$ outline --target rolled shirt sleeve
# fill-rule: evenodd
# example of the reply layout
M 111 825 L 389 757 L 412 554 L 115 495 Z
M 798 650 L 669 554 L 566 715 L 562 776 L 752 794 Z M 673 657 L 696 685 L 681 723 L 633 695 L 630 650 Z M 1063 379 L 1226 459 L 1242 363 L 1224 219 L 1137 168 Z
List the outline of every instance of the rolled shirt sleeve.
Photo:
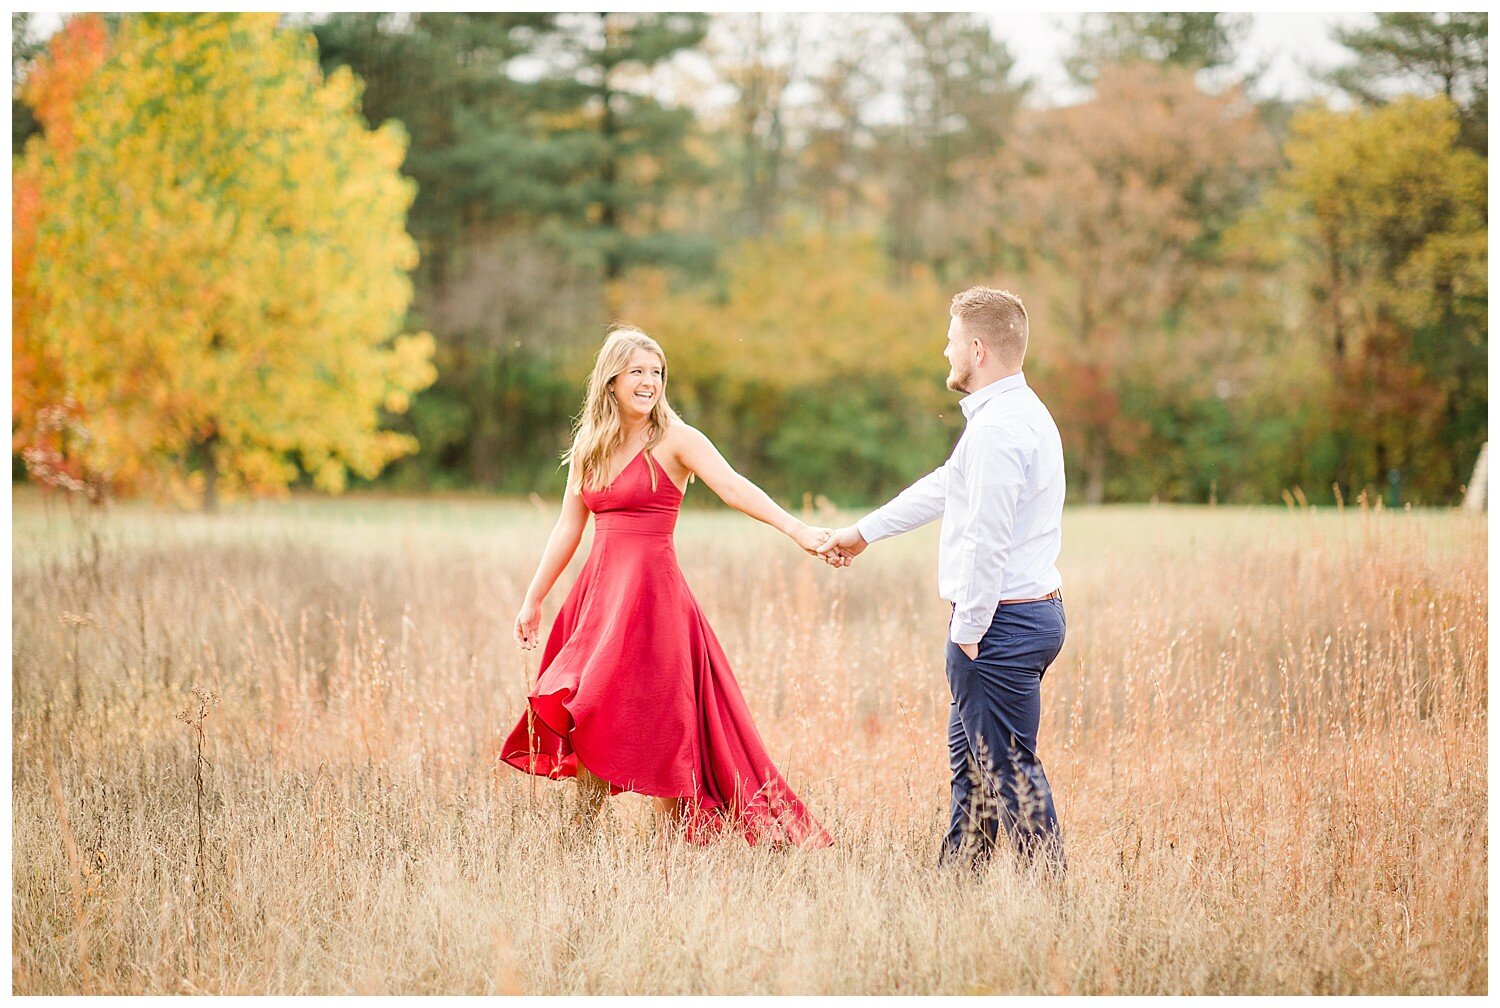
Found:
M 958 560 L 959 581 L 949 639 L 957 645 L 978 644 L 990 626 L 1001 597 L 1002 582 L 1013 541 L 1018 500 L 1025 485 L 1031 452 L 1027 444 L 1000 428 L 984 426 L 969 431 L 965 471 L 968 507 L 961 533 Z
M 886 504 L 859 520 L 856 527 L 866 542 L 870 543 L 915 529 L 936 519 L 944 513 L 947 473 L 951 460 L 918 480 Z

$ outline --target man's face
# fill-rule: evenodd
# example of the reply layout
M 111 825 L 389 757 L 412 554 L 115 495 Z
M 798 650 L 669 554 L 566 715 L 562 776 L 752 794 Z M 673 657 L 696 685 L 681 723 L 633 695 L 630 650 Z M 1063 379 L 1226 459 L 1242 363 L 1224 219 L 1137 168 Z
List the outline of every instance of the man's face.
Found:
M 951 316 L 944 355 L 950 365 L 950 371 L 946 380 L 946 387 L 952 391 L 966 393 L 970 391 L 969 384 L 973 376 L 974 366 L 972 340 L 965 336 L 960 318 Z

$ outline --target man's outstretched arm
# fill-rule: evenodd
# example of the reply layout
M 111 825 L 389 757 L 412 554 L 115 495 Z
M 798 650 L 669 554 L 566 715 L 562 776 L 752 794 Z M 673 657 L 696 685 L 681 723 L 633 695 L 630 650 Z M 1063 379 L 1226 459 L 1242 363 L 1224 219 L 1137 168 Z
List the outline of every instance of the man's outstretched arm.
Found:
M 818 551 L 833 566 L 846 566 L 871 543 L 918 528 L 941 516 L 944 510 L 948 462 L 918 480 L 886 504 L 867 515 L 851 526 L 835 530 Z

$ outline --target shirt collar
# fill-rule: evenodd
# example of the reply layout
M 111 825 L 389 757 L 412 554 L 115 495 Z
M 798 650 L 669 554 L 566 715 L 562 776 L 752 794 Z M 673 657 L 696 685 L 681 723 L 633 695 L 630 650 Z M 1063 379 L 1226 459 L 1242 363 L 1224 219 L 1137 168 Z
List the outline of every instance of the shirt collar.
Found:
M 962 398 L 959 403 L 966 419 L 970 419 L 986 404 L 1003 393 L 1026 385 L 1024 373 L 1019 372 L 994 382 Z

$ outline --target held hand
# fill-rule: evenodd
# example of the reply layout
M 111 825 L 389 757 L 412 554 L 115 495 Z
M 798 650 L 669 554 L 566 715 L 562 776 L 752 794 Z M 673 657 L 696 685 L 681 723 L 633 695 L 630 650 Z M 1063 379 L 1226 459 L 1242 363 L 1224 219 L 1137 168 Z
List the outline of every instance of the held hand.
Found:
M 978 647 L 976 642 L 975 644 L 962 644 L 958 645 L 965 655 L 972 661 L 977 661 Z
M 524 603 L 516 617 L 513 630 L 515 641 L 520 648 L 529 651 L 536 647 L 539 639 L 540 609 L 538 605 Z
M 815 557 L 819 556 L 818 549 L 829 537 L 831 530 L 823 527 L 808 526 L 803 522 L 792 534 L 792 538 L 808 554 Z
M 836 568 L 843 568 L 852 565 L 852 555 L 838 548 L 834 548 L 829 552 L 816 552 L 811 555 L 822 560 L 830 566 Z
M 855 526 L 850 526 L 833 531 L 819 547 L 817 551 L 830 566 L 845 567 L 850 565 L 853 558 L 863 552 L 869 546 Z

